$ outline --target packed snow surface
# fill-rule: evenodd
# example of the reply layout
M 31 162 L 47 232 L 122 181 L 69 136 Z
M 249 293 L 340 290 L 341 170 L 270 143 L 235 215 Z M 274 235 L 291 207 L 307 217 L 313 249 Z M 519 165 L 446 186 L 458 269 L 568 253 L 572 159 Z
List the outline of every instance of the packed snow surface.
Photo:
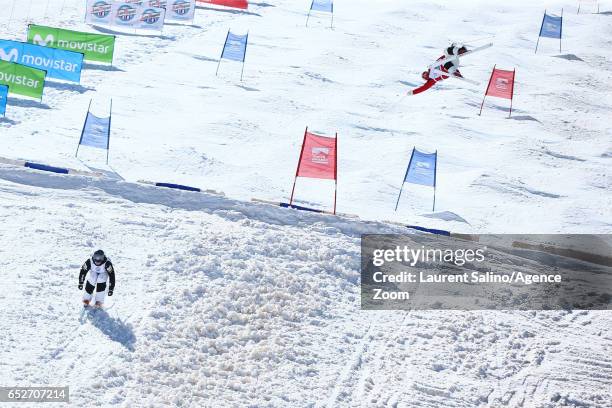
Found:
M 80 85 L 48 81 L 42 103 L 10 96 L 6 118 L 0 119 L 0 157 L 105 173 L 102 178 L 50 174 L 0 164 L 0 385 L 70 385 L 71 406 L 286 407 L 610 407 L 612 376 L 612 320 L 609 312 L 567 311 L 527 312 L 371 312 L 359 310 L 360 235 L 366 233 L 407 233 L 406 229 L 385 220 L 472 233 L 611 233 L 612 227 L 611 161 L 612 157 L 612 14 L 576 14 L 576 4 L 559 1 L 336 1 L 333 30 L 328 15 L 315 14 L 304 27 L 310 1 L 274 0 L 251 3 L 248 12 L 199 6 L 193 26 L 167 25 L 160 36 L 118 32 L 114 66 L 87 64 Z M 361 219 L 304 213 L 248 201 L 252 199 L 288 200 L 305 126 L 316 133 L 339 136 L 338 211 L 358 215 Z M 0 34 L 3 39 L 25 40 L 27 22 L 95 32 L 109 31 L 84 25 L 82 1 L 60 0 L 18 2 L 9 21 L 12 0 L 0 0 Z M 117 267 L 117 288 L 103 310 L 82 312 L 76 276 L 83 261 L 97 248 L 105 249 Z M 420 74 L 451 41 L 496 45 L 461 61 L 463 74 L 481 85 L 449 80 L 420 96 L 404 97 L 406 91 L 423 83 Z M 439 154 L 436 212 L 431 211 L 432 190 L 407 184 L 397 213 L 393 210 L 410 153 L 413 147 Z M 74 158 L 88 103 L 95 114 L 106 114 L 111 97 L 114 103 L 109 167 L 103 151 L 83 147 Z M 488 97 L 482 116 L 477 116 L 492 66 L 518 70 L 512 118 L 508 119 L 509 101 Z M 238 62 L 222 61 L 218 77 L 214 76 L 223 42 L 228 31 L 250 34 L 243 81 Z M 328 181 L 298 180 L 298 204 L 332 208 L 333 184 Z M 558 13 L 565 9 L 563 51 L 555 40 L 542 38 L 537 56 L 534 51 L 543 11 Z M 191 185 L 226 192 L 224 196 L 156 188 L 136 181 L 143 180 Z

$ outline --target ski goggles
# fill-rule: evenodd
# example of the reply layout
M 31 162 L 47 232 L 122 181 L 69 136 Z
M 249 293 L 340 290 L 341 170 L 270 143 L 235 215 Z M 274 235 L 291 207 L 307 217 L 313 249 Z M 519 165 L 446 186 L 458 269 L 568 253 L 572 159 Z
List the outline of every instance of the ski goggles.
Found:
M 93 262 L 98 266 L 105 262 L 105 257 L 95 256 L 94 258 L 93 256 Z

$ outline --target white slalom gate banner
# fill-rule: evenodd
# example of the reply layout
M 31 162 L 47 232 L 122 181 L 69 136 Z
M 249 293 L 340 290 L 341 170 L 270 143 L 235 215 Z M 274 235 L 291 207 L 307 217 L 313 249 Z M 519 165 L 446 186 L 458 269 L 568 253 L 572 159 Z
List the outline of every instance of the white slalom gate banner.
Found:
M 162 31 L 166 12 L 164 8 L 140 4 L 135 1 L 126 1 L 114 2 L 107 0 L 87 0 L 87 10 L 85 20 L 87 24 L 94 24 L 145 30 Z
M 191 22 L 194 20 L 196 5 L 196 0 L 145 0 L 143 4 L 153 7 L 166 9 L 166 13 L 165 17 L 166 21 L 172 21 Z

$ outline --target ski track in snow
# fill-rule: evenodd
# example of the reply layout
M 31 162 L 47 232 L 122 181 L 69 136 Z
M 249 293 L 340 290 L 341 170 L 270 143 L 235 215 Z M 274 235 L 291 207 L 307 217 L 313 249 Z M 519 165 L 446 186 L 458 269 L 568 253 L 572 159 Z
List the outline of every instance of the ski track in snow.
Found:
M 118 34 L 115 67 L 87 63 L 81 85 L 49 82 L 42 103 L 10 96 L 7 118 L 0 119 L 0 156 L 83 169 L 88 165 L 109 171 L 105 179 L 52 175 L 0 165 L 1 274 L 0 377 L 2 385 L 70 385 L 72 406 L 161 407 L 609 407 L 612 378 L 612 323 L 609 312 L 376 312 L 359 310 L 359 236 L 364 233 L 406 233 L 404 229 L 386 224 L 301 213 L 247 202 L 253 197 L 277 200 L 288 195 L 305 125 L 326 134 L 340 132 L 339 211 L 359 214 L 365 220 L 393 220 L 467 232 L 610 232 L 611 70 L 610 16 L 567 15 L 563 54 L 557 55 L 554 41 L 543 39 L 538 57 L 532 52 L 544 4 L 522 1 L 508 5 L 468 2 L 337 2 L 334 30 L 327 29 L 328 16 L 311 18 L 310 28 L 303 27 L 307 3 L 280 1 L 252 4 L 250 13 L 227 13 L 199 6 L 194 27 L 167 26 L 162 36 Z M 448 40 L 479 38 L 493 34 L 495 48 L 464 60 L 465 76 L 485 83 L 492 67 L 518 68 L 514 120 L 507 120 L 507 102 L 488 97 L 482 117 L 476 116 L 484 88 L 449 82 L 419 97 L 400 98 L 405 89 L 420 84 L 420 69 L 435 59 Z M 88 254 L 101 246 L 117 261 L 118 284 L 106 310 L 82 312 L 76 285 L 78 270 Z M 440 151 L 439 210 L 457 213 L 451 220 L 427 215 L 431 193 L 411 186 L 398 214 L 392 210 L 411 147 Z M 104 166 L 95 150 L 73 156 L 89 98 L 94 98 L 93 112 L 105 112 L 109 97 L 114 99 L 111 169 Z M 45 17 L 46 1 L 34 0 L 29 19 L 55 26 L 91 30 L 80 22 L 83 2 L 51 0 Z M 219 78 L 213 77 L 223 39 L 228 29 L 252 32 L 242 84 L 237 64 L 222 62 Z M 133 183 L 141 178 L 224 190 L 229 197 L 171 191 Z M 9 26 L 5 12 L 0 18 L 0 33 L 4 39 L 24 39 L 27 10 L 18 7 Z M 298 202 L 328 205 L 319 184 L 300 183 Z M 545 5 L 552 10 L 567 4 L 555 0 Z M 0 0 L 2 10 L 10 9 L 11 0 Z

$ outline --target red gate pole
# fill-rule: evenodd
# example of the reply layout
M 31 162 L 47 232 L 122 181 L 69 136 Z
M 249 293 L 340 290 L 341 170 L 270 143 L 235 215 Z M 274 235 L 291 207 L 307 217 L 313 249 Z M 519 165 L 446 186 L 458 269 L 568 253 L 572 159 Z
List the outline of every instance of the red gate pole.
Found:
M 291 206 L 293 200 L 295 188 L 301 162 L 304 150 L 305 143 L 307 132 L 308 127 L 306 127 L 302 146 L 301 151 L 296 170 L 291 196 L 289 205 Z
M 514 88 L 515 82 L 515 73 L 516 69 L 514 67 L 513 74 L 512 84 L 511 95 L 511 104 L 510 106 L 509 119 L 511 116 L 513 104 Z
M 492 70 L 491 76 L 486 89 L 485 92 L 481 106 L 479 116 L 481 116 L 484 104 L 487 94 L 489 88 L 494 74 L 495 73 L 496 65 L 494 65 L 493 72 Z

